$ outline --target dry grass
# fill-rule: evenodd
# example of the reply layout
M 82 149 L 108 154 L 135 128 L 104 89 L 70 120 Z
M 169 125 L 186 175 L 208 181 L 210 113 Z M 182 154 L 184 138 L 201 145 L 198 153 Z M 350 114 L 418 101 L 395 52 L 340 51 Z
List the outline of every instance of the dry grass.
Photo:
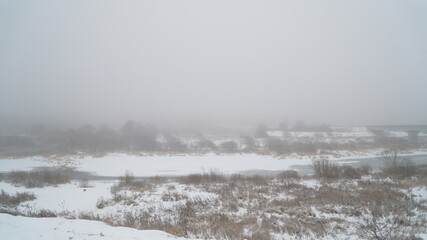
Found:
M 47 186 L 56 186 L 59 184 L 69 183 L 69 179 L 68 177 L 58 172 L 50 171 L 14 171 L 7 173 L 3 174 L 2 180 L 10 183 L 17 186 L 24 186 L 28 188 L 37 188 Z
M 138 180 L 128 171 L 112 188 L 112 197 L 108 199 L 100 198 L 96 206 L 101 209 L 106 208 L 103 215 L 87 212 L 79 212 L 78 218 L 104 221 L 112 225 L 123 226 L 141 229 L 157 229 L 179 236 L 206 239 L 246 239 L 257 240 L 278 239 L 274 236 L 282 236 L 282 239 L 319 239 L 330 235 L 334 236 L 356 235 L 361 239 L 372 239 L 373 229 L 380 227 L 387 236 L 407 239 L 415 231 L 424 225 L 419 213 L 426 210 L 420 202 L 416 202 L 410 194 L 407 194 L 402 190 L 421 185 L 422 179 L 406 179 L 399 181 L 376 179 L 369 181 L 362 179 L 330 179 L 326 181 L 320 181 L 313 187 L 306 186 L 297 173 L 292 171 L 284 171 L 275 177 L 235 175 L 227 176 L 217 173 L 195 174 L 177 178 L 166 179 L 157 177 Z M 116 205 L 126 206 L 124 210 L 114 212 L 107 208 Z M 195 197 L 182 191 L 203 192 L 200 196 Z M 39 216 L 50 215 L 38 213 Z
M 265 185 L 254 185 L 240 177 L 239 180 L 206 185 L 197 185 L 199 190 L 217 194 L 219 199 L 187 199 L 171 194 L 162 195 L 163 201 L 185 200 L 183 204 L 176 205 L 171 209 L 161 209 L 153 206 L 137 212 L 128 212 L 102 217 L 101 220 L 114 225 L 124 226 L 142 229 L 158 229 L 178 236 L 208 239 L 257 239 L 261 240 L 272 239 L 274 234 L 285 234 L 297 239 L 309 236 L 313 238 L 321 238 L 331 233 L 335 234 L 344 233 L 347 226 L 352 224 L 347 222 L 348 217 L 363 219 L 364 216 L 374 216 L 379 222 L 392 215 L 395 223 L 391 229 L 390 236 L 399 236 L 403 239 L 407 239 L 408 233 L 405 229 L 416 229 L 412 222 L 416 219 L 414 214 L 417 204 L 413 199 L 403 193 L 393 185 L 379 182 L 361 186 L 350 185 L 345 182 L 323 183 L 319 188 L 309 188 L 303 185 L 297 184 L 287 187 L 282 185 L 274 178 Z M 359 235 L 362 239 L 370 239 L 366 233 L 376 225 L 368 221 L 357 226 L 357 232 L 349 233 Z M 314 213 L 313 208 L 320 212 L 335 217 L 328 217 Z M 280 193 L 293 197 L 289 199 L 279 198 Z M 246 210 L 244 215 L 237 213 L 242 209 Z M 99 215 L 92 218 L 98 219 Z
M 129 190 L 141 192 L 152 191 L 153 189 L 159 185 L 167 182 L 166 178 L 159 177 L 155 177 L 138 180 L 134 177 L 132 172 L 128 171 L 126 171 L 125 175 L 120 178 L 120 181 L 111 188 L 111 192 L 114 194 L 122 190 Z
M 226 178 L 223 174 L 213 171 L 209 173 L 197 174 L 192 174 L 178 178 L 177 181 L 183 184 L 205 184 L 216 183 L 225 182 Z
M 10 195 L 8 194 L 2 190 L 0 196 L 0 205 L 2 205 L 8 207 L 13 207 L 18 205 L 23 202 L 30 201 L 36 199 L 35 195 L 32 193 L 27 192 L 17 193 L 14 195 Z
M 0 213 L 11 214 L 9 215 L 18 216 L 22 216 L 38 218 L 48 218 L 57 217 L 58 215 L 58 214 L 52 211 L 44 209 L 38 210 L 27 211 L 24 213 L 13 208 L 0 208 Z
M 325 159 L 316 159 L 312 161 L 312 165 L 315 177 L 319 179 L 325 179 L 329 180 L 334 179 L 360 179 L 364 175 L 369 175 L 373 169 L 368 165 L 363 165 L 357 168 L 350 166 L 341 166 L 329 160 Z
M 103 221 L 111 222 L 117 225 L 133 227 L 140 229 L 159 229 L 179 236 L 212 239 L 273 239 L 273 234 L 285 234 L 299 238 L 306 236 L 321 238 L 331 233 L 338 234 L 345 232 L 348 217 L 361 219 L 365 216 L 374 216 L 382 221 L 389 216 L 395 216 L 397 224 L 391 231 L 400 231 L 402 239 L 408 235 L 407 228 L 415 229 L 412 218 L 416 217 L 415 210 L 420 208 L 415 201 L 400 190 L 410 186 L 410 182 L 414 184 L 419 180 L 405 180 L 405 184 L 386 181 L 374 181 L 368 182 L 361 180 L 336 180 L 322 181 L 320 186 L 312 188 L 302 185 L 300 177 L 294 171 L 284 171 L 276 177 L 248 176 L 237 174 L 229 176 L 214 173 L 204 174 L 194 174 L 175 179 L 181 184 L 190 185 L 193 191 L 201 191 L 215 194 L 218 198 L 212 199 L 193 199 L 178 193 L 174 185 L 167 185 L 167 191 L 161 197 L 161 201 L 180 203 L 171 209 L 159 209 L 149 208 L 137 213 L 129 212 L 120 216 L 111 216 Z M 372 221 L 357 227 L 358 231 L 351 233 L 362 237 L 363 233 L 372 229 Z M 113 197 L 112 201 L 126 204 L 126 200 Z M 151 185 L 150 192 L 163 185 L 159 183 Z M 132 188 L 137 184 L 132 180 L 125 183 Z M 335 216 L 331 217 L 316 214 L 313 208 L 324 214 Z

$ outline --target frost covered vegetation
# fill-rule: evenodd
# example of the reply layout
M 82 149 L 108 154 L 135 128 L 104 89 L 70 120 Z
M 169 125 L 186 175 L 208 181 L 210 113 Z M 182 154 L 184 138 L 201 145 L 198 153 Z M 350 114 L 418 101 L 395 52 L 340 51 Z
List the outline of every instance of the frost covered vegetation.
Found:
M 222 130 L 220 134 L 211 134 L 193 130 L 182 131 L 178 130 L 161 130 L 152 125 L 146 125 L 128 120 L 118 131 L 106 126 L 96 128 L 90 125 L 85 125 L 79 128 L 66 130 L 54 130 L 44 126 L 35 126 L 18 134 L 6 135 L 0 135 L 0 156 L 7 157 L 16 157 L 40 155 L 44 156 L 82 154 L 101 155 L 116 152 L 123 152 L 134 154 L 143 152 L 158 153 L 204 153 L 208 152 L 227 153 L 252 153 L 281 155 L 294 153 L 301 154 L 316 154 L 329 153 L 335 151 L 361 151 L 391 146 L 398 146 L 402 149 L 415 149 L 427 146 L 426 134 L 422 133 L 417 143 L 409 141 L 403 137 L 389 136 L 378 137 L 371 133 L 365 128 L 333 128 L 326 125 L 309 125 L 299 121 L 292 127 L 281 126 L 273 128 L 268 128 L 262 125 L 252 129 L 240 130 L 232 129 Z
M 17 186 L 24 186 L 28 188 L 32 188 L 48 186 L 55 186 L 61 184 L 67 183 L 71 180 L 68 177 L 58 172 L 52 171 L 14 171 L 6 173 L 0 173 L 0 180 L 10 183 Z
M 239 174 L 226 175 L 216 172 L 209 172 L 178 177 L 155 177 L 138 179 L 129 171 L 111 186 L 109 195 L 100 196 L 92 211 L 53 211 L 46 209 L 23 209 L 15 206 L 24 201 L 32 200 L 35 195 L 28 194 L 24 197 L 19 194 L 12 196 L 2 193 L 2 199 L 12 203 L 2 207 L 1 211 L 10 214 L 37 217 L 52 217 L 57 216 L 102 221 L 115 226 L 123 226 L 145 230 L 150 229 L 161 230 L 180 237 L 210 239 L 316 239 L 415 239 L 417 233 L 427 231 L 427 198 L 419 196 L 416 192 L 427 191 L 427 166 L 418 166 L 410 176 L 396 175 L 385 167 L 382 171 L 373 173 L 365 166 L 354 168 L 350 166 L 340 166 L 326 160 L 317 160 L 312 163 L 315 173 L 314 177 L 300 177 L 297 172 L 291 170 L 282 172 L 275 176 L 251 176 Z M 330 169 L 340 174 L 330 175 Z M 83 189 L 79 194 L 85 194 Z
M 34 196 L 34 194 L 26 192 L 18 193 L 11 195 L 8 194 L 2 190 L 0 196 L 0 205 L 2 205 L 8 207 L 13 207 L 19 205 L 20 203 L 28 201 L 33 200 L 37 197 Z
M 173 179 L 155 178 L 135 181 L 129 173 L 111 189 L 113 195 L 111 199 L 99 199 L 97 207 L 103 209 L 111 209 L 118 205 L 126 206 L 124 211 L 105 215 L 96 215 L 95 219 L 99 219 L 114 225 L 126 226 L 141 229 L 159 229 L 179 236 L 200 238 L 229 239 L 287 239 L 291 238 L 326 239 L 346 235 L 356 236 L 360 239 L 410 239 L 427 224 L 426 215 L 427 201 L 415 201 L 414 196 L 404 190 L 412 187 L 425 186 L 425 175 L 421 180 L 381 178 L 370 175 L 341 178 L 331 181 L 320 177 L 312 186 L 306 183 L 314 180 L 301 179 L 295 171 L 284 171 L 276 177 L 233 175 L 227 177 L 217 173 L 195 174 Z

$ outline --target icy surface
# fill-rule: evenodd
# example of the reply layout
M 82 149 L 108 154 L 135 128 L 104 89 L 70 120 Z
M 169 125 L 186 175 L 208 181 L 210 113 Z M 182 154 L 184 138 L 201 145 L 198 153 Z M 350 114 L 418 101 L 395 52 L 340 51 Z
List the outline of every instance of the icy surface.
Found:
M 121 155 L 115 155 L 102 158 L 86 158 L 80 160 L 79 168 L 89 171 L 97 172 L 99 175 L 112 176 L 122 175 L 126 170 L 130 170 L 137 176 L 172 175 L 182 175 L 203 172 L 208 172 L 212 170 L 218 171 L 224 173 L 233 173 L 251 170 L 281 170 L 288 169 L 291 165 L 300 164 L 308 164 L 312 162 L 308 159 L 289 159 L 281 160 L 271 156 L 264 156 L 252 154 L 232 155 L 224 155 L 206 154 L 208 155 L 194 156 L 189 155 L 183 156 L 150 156 L 144 157 Z
M 69 161 L 70 166 L 75 166 L 77 170 L 93 172 L 99 175 L 106 176 L 122 176 L 127 170 L 132 171 L 135 176 L 177 175 L 184 175 L 194 173 L 217 171 L 227 174 L 241 172 L 251 170 L 283 170 L 288 169 L 293 165 L 304 165 L 311 164 L 310 158 L 298 158 L 280 159 L 270 155 L 243 154 L 217 155 L 212 153 L 201 155 L 170 155 L 139 156 L 123 154 L 111 154 L 100 158 L 86 157 Z M 6 159 L 0 160 L 0 172 L 5 172 L 13 170 L 30 170 L 34 167 L 54 167 L 58 165 L 58 162 L 42 160 L 39 158 L 26 158 L 24 159 Z
M 7 172 L 15 170 L 26 171 L 42 167 L 72 167 L 79 171 L 83 171 L 92 172 L 102 176 L 121 176 L 128 170 L 132 172 L 136 176 L 168 176 L 183 175 L 215 171 L 227 174 L 237 173 L 254 170 L 278 171 L 291 169 L 295 165 L 310 165 L 313 158 L 325 157 L 331 160 L 353 160 L 371 158 L 375 158 L 382 150 L 378 149 L 361 153 L 338 152 L 334 155 L 317 155 L 313 156 L 307 155 L 304 156 L 293 154 L 278 157 L 271 155 L 243 154 L 228 154 L 218 155 L 213 153 L 194 155 L 189 154 L 177 155 L 147 155 L 143 156 L 123 154 L 111 154 L 101 157 L 74 157 L 67 159 L 55 160 L 38 157 L 33 157 L 18 159 L 0 159 L 0 172 Z M 400 155 L 404 156 L 426 155 L 426 150 L 421 150 Z

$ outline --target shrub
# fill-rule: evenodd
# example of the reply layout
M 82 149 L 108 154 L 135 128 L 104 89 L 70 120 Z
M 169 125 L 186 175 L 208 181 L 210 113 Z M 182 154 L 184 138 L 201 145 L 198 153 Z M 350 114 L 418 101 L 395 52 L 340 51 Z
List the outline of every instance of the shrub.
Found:
M 46 218 L 50 218 L 57 217 L 57 214 L 54 212 L 50 210 L 42 209 L 43 210 L 39 210 L 35 212 L 30 212 L 32 213 L 28 214 L 29 217 Z
M 30 172 L 23 171 L 12 171 L 12 172 L 4 174 L 4 180 L 13 184 L 13 185 L 24 186 L 28 188 L 34 188 L 48 186 L 55 186 L 59 184 L 69 183 L 69 178 L 61 173 L 52 171 L 28 171 Z
M 342 166 L 341 169 L 341 175 L 343 178 L 352 179 L 360 179 L 362 175 L 361 171 L 358 171 L 358 169 L 354 168 L 351 166 Z
M 210 173 L 196 174 L 192 174 L 178 178 L 178 182 L 185 184 L 205 184 L 212 183 L 225 182 L 226 178 L 223 174 L 215 172 L 216 171 L 211 171 Z
M 220 146 L 221 150 L 225 152 L 231 153 L 236 152 L 238 151 L 238 147 L 236 142 L 232 141 L 227 141 L 220 144 Z
M 283 179 L 295 179 L 299 180 L 300 178 L 300 177 L 297 171 L 293 170 L 286 170 L 284 171 L 283 171 L 278 174 L 278 178 Z
M 48 218 L 57 217 L 57 215 L 55 212 L 48 210 L 44 209 L 33 211 L 35 210 L 30 210 L 24 213 L 14 208 L 0 208 L 0 213 L 11 214 L 9 215 L 18 216 L 34 217 L 39 218 Z
M 79 185 L 80 188 L 88 188 L 93 187 L 89 184 L 89 180 L 86 178 L 82 179 L 81 178 Z
M 398 151 L 394 149 L 390 150 L 386 150 L 382 152 L 378 158 L 382 161 L 384 165 L 383 172 L 384 174 L 389 175 L 396 177 L 405 178 L 414 176 L 416 172 L 415 166 L 410 158 L 400 156 Z
M 116 193 L 124 189 L 143 192 L 146 191 L 151 191 L 156 185 L 161 184 L 166 182 L 166 178 L 164 178 L 159 176 L 138 180 L 136 180 L 132 172 L 127 170 L 124 175 L 125 176 L 120 177 L 120 181 L 111 187 L 111 193 L 115 194 Z
M 399 175 L 402 177 L 407 178 L 405 177 L 410 177 L 414 176 L 416 172 L 416 168 L 413 162 L 410 158 L 403 158 L 400 163 L 400 170 Z
M 201 139 L 196 143 L 194 147 L 196 150 L 205 151 L 212 151 L 217 150 L 218 147 L 215 144 L 215 143 L 210 140 Z
M 335 179 L 340 177 L 340 169 L 338 165 L 326 159 L 317 159 L 319 160 L 314 160 L 312 161 L 312 165 L 314 172 L 314 176 L 318 178 Z
M 105 198 L 100 197 L 97 201 L 96 206 L 98 209 L 102 209 L 106 207 L 109 203 L 110 202 L 104 199 Z
M 30 201 L 36 199 L 35 195 L 32 193 L 27 192 L 17 193 L 14 195 L 10 195 L 5 192 L 2 189 L 0 196 L 0 204 L 10 207 L 13 207 L 18 205 L 23 202 L 28 201 Z
M 132 172 L 128 170 L 127 169 L 123 177 L 122 176 L 120 180 L 121 182 L 122 183 L 126 185 L 129 185 L 135 182 L 135 180 L 134 176 Z
M 288 171 L 283 171 L 278 174 L 278 178 L 285 186 L 289 186 L 295 184 L 300 181 L 301 177 L 299 176 L 298 172 L 297 172 L 293 170 L 286 170 Z
M 371 167 L 368 165 L 363 165 L 359 167 L 355 168 L 351 166 L 341 166 L 328 160 L 324 159 L 320 159 L 318 160 L 313 160 L 312 165 L 314 172 L 314 176 L 318 178 L 331 179 L 338 179 L 342 178 L 347 179 L 360 179 L 364 175 L 368 175 L 371 171 Z

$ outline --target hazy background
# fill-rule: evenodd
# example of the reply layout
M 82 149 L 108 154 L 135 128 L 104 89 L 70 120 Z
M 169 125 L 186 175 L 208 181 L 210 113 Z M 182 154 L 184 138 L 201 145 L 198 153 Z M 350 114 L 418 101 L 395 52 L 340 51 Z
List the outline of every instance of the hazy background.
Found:
M 4 126 L 13 123 L 31 124 L 42 123 L 65 125 L 77 125 L 82 123 L 121 125 L 128 119 L 155 124 L 189 124 L 250 125 L 260 122 L 275 124 L 283 120 L 290 122 L 301 119 L 309 122 L 339 125 L 392 124 L 427 124 L 427 1 L 372 1 L 247 1 L 109 1 L 105 0 L 77 1 L 30 1 L 0 0 L 0 123 Z

